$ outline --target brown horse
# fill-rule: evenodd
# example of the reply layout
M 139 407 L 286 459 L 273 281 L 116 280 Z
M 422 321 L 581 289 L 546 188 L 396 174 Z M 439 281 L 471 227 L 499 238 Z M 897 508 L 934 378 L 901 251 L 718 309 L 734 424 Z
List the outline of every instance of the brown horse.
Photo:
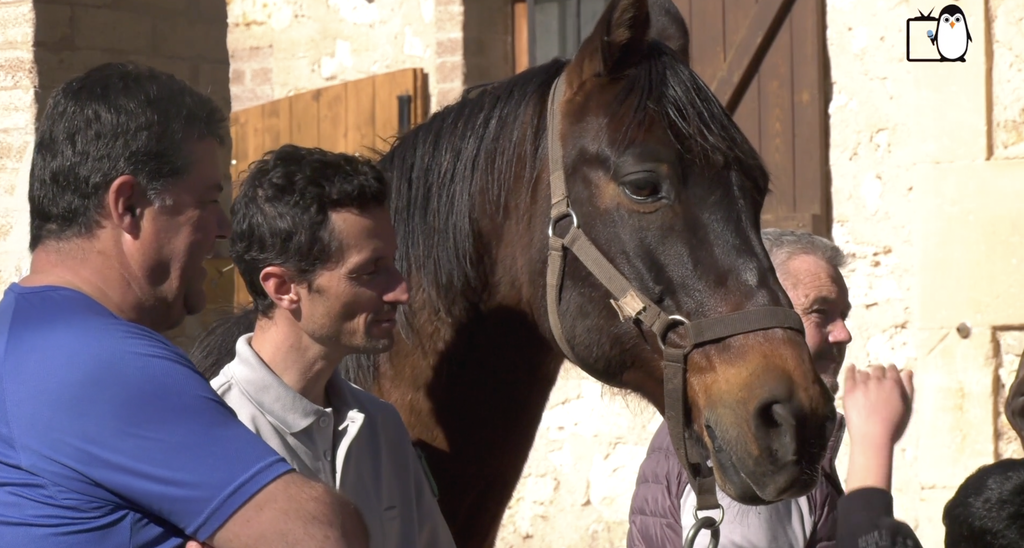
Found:
M 768 190 L 768 176 L 758 155 L 710 91 L 688 65 L 688 29 L 670 0 L 613 0 L 572 61 L 556 60 L 470 93 L 397 140 L 379 163 L 392 180 L 391 210 L 399 241 L 398 263 L 412 283 L 411 304 L 400 313 L 400 334 L 390 354 L 352 359 L 344 364 L 348 378 L 396 406 L 427 461 L 438 486 L 441 507 L 459 548 L 493 546 L 504 511 L 524 467 L 548 397 L 567 353 L 585 371 L 605 384 L 638 392 L 666 415 L 667 382 L 660 343 L 691 347 L 676 325 L 657 333 L 636 319 L 651 310 L 663 310 L 698 321 L 748 309 L 791 306 L 761 242 L 759 215 Z M 801 334 L 793 329 L 765 328 L 715 339 L 693 348 L 683 370 L 686 427 L 698 444 L 695 460 L 712 462 L 716 483 L 735 500 L 759 505 L 802 495 L 814 486 L 826 444 L 826 425 L 835 415 L 832 397 L 814 370 Z M 594 248 L 635 290 L 632 301 L 611 293 L 579 255 L 567 251 L 560 283 L 548 285 L 549 229 L 562 234 L 570 224 L 585 230 Z M 552 220 L 552 171 L 549 167 L 548 101 L 558 77 L 561 84 L 551 110 L 562 130 L 549 136 L 563 166 L 565 191 L 572 205 Z

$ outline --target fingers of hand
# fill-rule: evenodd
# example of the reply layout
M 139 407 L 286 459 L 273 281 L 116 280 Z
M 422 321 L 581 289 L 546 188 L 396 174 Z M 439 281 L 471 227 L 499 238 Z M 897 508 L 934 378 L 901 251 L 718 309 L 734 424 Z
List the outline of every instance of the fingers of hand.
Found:
M 913 370 L 904 370 L 900 372 L 900 377 L 903 383 L 905 389 L 910 399 L 913 401 L 914 393 Z

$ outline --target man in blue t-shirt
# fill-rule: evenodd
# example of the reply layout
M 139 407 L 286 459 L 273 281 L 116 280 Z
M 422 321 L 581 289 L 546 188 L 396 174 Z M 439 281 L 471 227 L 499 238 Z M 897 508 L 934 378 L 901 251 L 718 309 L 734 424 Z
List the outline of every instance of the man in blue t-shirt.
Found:
M 366 527 L 354 505 L 328 487 L 300 476 L 289 464 L 237 419 L 184 354 L 159 334 L 205 308 L 203 260 L 213 252 L 215 240 L 227 237 L 230 225 L 219 201 L 223 187 L 219 150 L 225 141 L 226 115 L 212 100 L 171 75 L 138 65 L 107 63 L 69 81 L 55 92 L 38 127 L 29 185 L 31 272 L 6 290 L 0 303 L 0 545 L 35 547 L 171 547 L 194 539 L 218 547 L 366 546 Z

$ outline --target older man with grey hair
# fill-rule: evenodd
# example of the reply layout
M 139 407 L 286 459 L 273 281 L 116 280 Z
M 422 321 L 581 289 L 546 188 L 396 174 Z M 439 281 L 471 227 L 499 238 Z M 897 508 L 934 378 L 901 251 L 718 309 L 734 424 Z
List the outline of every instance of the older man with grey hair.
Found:
M 838 392 L 838 374 L 843 363 L 846 347 L 853 340 L 845 322 L 851 308 L 846 284 L 840 271 L 846 262 L 846 256 L 833 242 L 809 233 L 776 229 L 764 229 L 762 237 L 779 279 L 804 323 L 806 340 L 816 369 L 832 393 Z M 839 415 L 828 449 L 818 486 L 806 496 L 762 506 L 744 506 L 730 499 L 723 492 L 718 494 L 724 513 L 719 548 L 822 548 L 834 546 L 836 535 L 836 507 L 843 490 L 835 471 L 835 457 L 844 433 L 844 419 Z M 695 521 L 694 511 L 696 500 L 674 450 L 664 422 L 656 433 L 640 469 L 630 509 L 630 522 L 627 544 L 628 548 L 674 548 L 682 545 L 683 538 Z M 697 545 L 705 547 L 710 539 L 706 530 L 697 538 Z

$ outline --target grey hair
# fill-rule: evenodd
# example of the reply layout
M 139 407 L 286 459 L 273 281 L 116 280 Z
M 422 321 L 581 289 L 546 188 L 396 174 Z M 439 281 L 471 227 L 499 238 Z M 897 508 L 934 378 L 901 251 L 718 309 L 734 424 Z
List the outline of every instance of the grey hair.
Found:
M 848 257 L 837 245 L 825 238 L 806 232 L 772 228 L 762 229 L 762 239 L 772 261 L 777 269 L 795 256 L 804 255 L 811 255 L 817 257 L 838 270 L 847 265 Z

